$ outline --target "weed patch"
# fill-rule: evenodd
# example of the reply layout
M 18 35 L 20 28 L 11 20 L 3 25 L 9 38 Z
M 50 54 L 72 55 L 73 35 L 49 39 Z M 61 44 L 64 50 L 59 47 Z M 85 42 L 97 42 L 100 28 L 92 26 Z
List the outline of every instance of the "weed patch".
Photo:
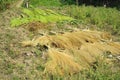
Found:
M 116 10 L 118 9 L 112 8 L 97 7 L 89 6 L 84 6 L 84 5 L 79 7 L 77 6 L 71 6 L 67 7 L 66 12 L 68 14 L 72 17 L 76 19 L 78 19 L 79 22 L 83 24 L 88 24 L 95 25 L 99 28 L 106 29 L 107 31 L 110 27 L 110 30 L 112 27 L 112 29 L 115 33 L 117 31 L 118 33 L 120 29 L 119 25 L 120 27 L 120 19 L 119 21 L 120 15 L 120 11 Z M 109 26 L 113 26 L 111 27 Z
M 29 23 L 34 21 L 38 21 L 42 23 L 52 23 L 53 21 L 53 23 L 62 21 L 66 20 L 69 21 L 73 20 L 73 18 L 65 16 L 59 14 L 54 12 L 54 11 L 46 9 L 46 10 L 39 9 L 37 8 L 27 9 L 23 8 L 22 11 L 23 12 L 22 17 L 18 18 L 15 18 L 11 20 L 11 25 L 12 27 L 16 26 L 20 26 L 20 25 Z

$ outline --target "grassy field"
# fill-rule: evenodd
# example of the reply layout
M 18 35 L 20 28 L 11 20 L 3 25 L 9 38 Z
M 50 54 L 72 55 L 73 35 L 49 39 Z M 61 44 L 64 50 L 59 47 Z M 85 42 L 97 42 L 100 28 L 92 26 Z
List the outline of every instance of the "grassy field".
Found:
M 97 7 L 89 6 L 62 5 L 58 0 L 43 0 L 39 1 L 35 0 L 30 0 L 31 7 L 27 9 L 22 7 L 18 9 L 9 9 L 0 13 L 0 70 L 0 80 L 120 80 L 120 58 L 119 60 L 120 52 L 120 15 L 120 11 L 114 8 Z M 102 54 L 98 57 L 95 57 L 99 54 Z M 112 38 L 111 35 L 109 35 L 112 34 Z
M 120 19 L 119 21 L 120 15 L 120 13 L 117 9 L 113 8 L 96 7 L 90 6 L 87 7 L 83 5 L 83 6 L 78 7 L 76 6 L 71 6 L 69 9 L 69 7 L 66 9 L 68 14 L 73 17 L 77 19 L 78 19 L 79 22 L 83 24 L 86 24 L 95 25 L 99 28 L 105 29 L 105 28 L 109 29 L 107 28 L 112 28 L 113 32 L 114 32 L 114 31 L 119 33 Z

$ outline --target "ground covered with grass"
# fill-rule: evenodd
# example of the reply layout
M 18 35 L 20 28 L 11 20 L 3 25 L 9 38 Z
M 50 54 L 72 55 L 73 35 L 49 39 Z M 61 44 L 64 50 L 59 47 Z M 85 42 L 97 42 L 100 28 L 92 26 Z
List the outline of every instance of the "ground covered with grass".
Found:
M 34 7 L 28 9 L 24 8 L 10 9 L 0 13 L 0 64 L 0 80 L 119 80 L 120 78 L 120 72 L 119 74 L 120 68 L 120 32 L 119 27 L 120 29 L 120 11 L 113 8 L 96 7 L 88 6 L 64 6 L 60 7 L 61 4 L 57 2 L 55 3 L 55 7 L 50 7 L 53 3 L 48 5 L 43 2 L 36 4 L 36 2 L 31 3 Z M 42 7 L 38 7 L 41 3 Z M 33 8 L 36 7 L 38 8 Z

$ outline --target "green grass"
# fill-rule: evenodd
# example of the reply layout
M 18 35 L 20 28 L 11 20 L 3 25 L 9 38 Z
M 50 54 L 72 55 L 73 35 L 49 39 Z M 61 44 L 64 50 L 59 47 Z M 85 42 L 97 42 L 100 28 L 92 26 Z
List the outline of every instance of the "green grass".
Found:
M 46 7 L 55 6 L 60 6 L 62 4 L 58 1 L 60 0 L 30 0 L 30 4 L 34 6 L 34 7 L 43 6 L 48 6 Z
M 17 26 L 19 26 L 23 24 L 29 23 L 35 21 L 40 21 L 42 23 L 53 23 L 63 21 L 67 21 L 65 20 L 69 21 L 73 20 L 73 18 L 62 15 L 57 13 L 53 11 L 48 9 L 44 10 L 36 8 L 28 9 L 23 8 L 22 10 L 23 14 L 21 15 L 24 17 L 20 18 L 15 18 L 11 20 L 11 25 L 12 27 Z
M 119 29 L 120 31 L 120 11 L 116 10 L 118 9 L 112 8 L 97 7 L 90 6 L 86 6 L 82 5 L 84 6 L 78 6 L 80 7 L 74 6 L 70 6 L 66 7 L 65 12 L 71 16 L 72 17 L 76 19 L 82 24 L 89 25 L 87 24 L 93 25 L 95 25 L 99 28 L 103 28 L 101 29 L 108 28 L 106 29 L 111 28 L 112 28 L 114 32 L 115 31 L 120 32 Z M 65 8 L 64 6 L 63 8 Z

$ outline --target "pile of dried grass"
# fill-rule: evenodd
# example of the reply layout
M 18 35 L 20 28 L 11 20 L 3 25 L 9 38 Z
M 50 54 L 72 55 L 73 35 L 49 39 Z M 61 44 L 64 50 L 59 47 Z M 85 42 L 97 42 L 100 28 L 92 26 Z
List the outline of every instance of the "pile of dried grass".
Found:
M 74 58 L 69 55 L 66 54 L 62 52 L 60 52 L 55 49 L 49 49 L 48 51 L 48 55 L 50 58 L 50 62 L 49 60 L 46 64 L 46 68 L 45 71 L 46 73 L 59 74 L 61 75 L 66 74 L 73 74 L 80 71 L 82 68 L 79 64 L 75 62 Z
M 42 29 L 46 29 L 46 27 L 47 29 L 46 24 L 44 24 L 38 21 L 33 21 L 35 22 L 29 22 L 31 23 L 22 25 L 22 27 L 28 29 L 30 31 L 36 31 Z
M 120 44 L 119 42 L 115 42 L 111 41 L 112 38 L 110 34 L 105 32 L 91 31 L 76 31 L 78 32 L 73 32 L 71 33 L 67 32 L 64 34 L 49 35 L 40 37 L 41 38 L 34 39 L 31 41 L 26 41 L 22 42 L 23 46 L 35 46 L 39 44 L 41 45 L 45 45 L 51 48 L 49 49 L 48 49 L 47 53 L 51 59 L 46 63 L 46 67 L 45 72 L 49 72 L 53 74 L 66 74 L 66 72 L 72 74 L 81 70 L 85 68 L 87 68 L 91 65 L 96 61 L 98 57 L 101 57 L 101 60 L 104 53 L 108 52 L 113 55 L 115 55 L 120 54 Z M 57 49 L 57 50 L 55 49 L 56 47 Z
M 33 21 L 31 22 L 27 23 L 29 24 L 24 24 L 20 26 L 32 32 L 38 32 L 38 33 L 43 30 L 44 31 L 52 28 L 57 24 L 53 23 L 49 23 L 48 25 L 48 23 L 44 24 L 46 23 L 42 23 L 39 21 Z
M 87 43 L 87 44 L 90 43 L 100 42 L 104 41 L 103 42 L 111 39 L 111 35 L 107 33 L 100 32 L 94 31 L 77 31 L 79 32 L 75 32 L 69 33 L 69 32 L 64 34 L 60 34 L 49 36 L 50 35 L 39 37 L 41 38 L 34 39 L 31 41 L 27 41 L 23 42 L 23 46 L 29 46 L 27 45 L 36 46 L 39 42 L 39 44 L 44 45 L 48 45 L 52 47 L 59 48 L 70 49 L 82 47 L 80 46 L 83 45 Z

